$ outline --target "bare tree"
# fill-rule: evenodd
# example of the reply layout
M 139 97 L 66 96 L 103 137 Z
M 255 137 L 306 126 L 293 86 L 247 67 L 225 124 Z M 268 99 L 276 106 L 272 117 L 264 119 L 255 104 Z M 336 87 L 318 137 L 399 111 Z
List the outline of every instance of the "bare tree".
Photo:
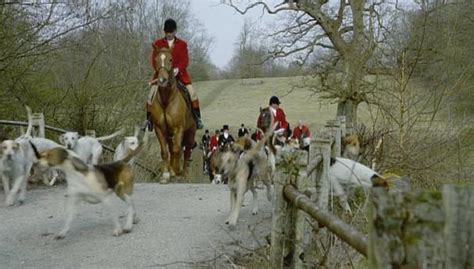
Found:
M 325 66 L 339 66 L 336 70 L 332 69 L 330 74 L 326 72 L 317 72 L 316 75 L 324 78 L 313 89 L 325 98 L 337 100 L 338 106 L 337 115 L 345 115 L 349 123 L 356 121 L 357 106 L 362 102 L 370 102 L 369 95 L 373 92 L 373 88 L 366 85 L 367 64 L 383 34 L 383 27 L 380 13 L 382 2 L 360 0 L 344 1 L 346 0 L 334 1 L 323 0 L 319 1 L 302 0 L 298 1 L 286 1 L 279 5 L 270 6 L 266 1 L 254 1 L 244 6 L 235 3 L 231 0 L 221 1 L 243 14 L 247 13 L 250 9 L 261 7 L 263 11 L 272 14 L 286 14 L 288 22 L 270 35 L 277 41 L 269 57 L 281 57 L 296 56 L 301 64 L 305 64 L 313 53 L 323 54 L 328 50 L 335 52 L 330 59 L 331 63 Z
M 34 91 L 45 86 L 42 81 L 49 76 L 42 72 L 45 68 L 45 60 L 64 48 L 61 44 L 61 40 L 83 30 L 90 25 L 111 17 L 118 11 L 117 6 L 108 6 L 91 12 L 90 5 L 91 1 L 72 2 L 50 1 L 37 1 L 33 2 L 23 1 L 1 1 L 0 6 L 0 22 L 2 26 L 0 32 L 0 78 L 0 100 L 2 104 L 1 113 L 5 117 L 9 115 L 17 116 L 16 111 L 22 111 L 22 104 L 32 100 L 43 100 L 46 95 Z M 34 98 L 39 95 L 43 98 Z
M 168 18 L 173 18 L 179 22 L 179 36 L 187 40 L 191 59 L 191 75 L 195 78 L 193 70 L 199 70 L 198 78 L 207 78 L 206 70 L 210 68 L 209 53 L 210 38 L 190 12 L 189 0 L 171 1 L 141 1 L 122 0 L 106 2 L 95 1 L 49 2 L 34 3 L 24 2 L 0 3 L 0 21 L 3 26 L 0 31 L 0 94 L 2 118 L 10 118 L 23 114 L 22 103 L 28 103 L 36 110 L 44 110 L 48 122 L 57 126 L 79 130 L 95 129 L 99 132 L 105 132 L 114 128 L 119 124 L 132 125 L 143 117 L 143 100 L 146 94 L 147 81 L 151 77 L 152 71 L 149 61 L 153 40 L 162 36 L 163 22 Z
M 439 36 L 434 43 L 431 29 L 436 26 L 437 16 L 432 15 L 441 12 L 445 17 L 448 10 L 441 11 L 442 5 L 428 5 L 428 1 L 422 1 L 414 10 L 399 10 L 393 14 L 386 41 L 379 49 L 380 54 L 378 66 L 382 66 L 386 75 L 378 82 L 380 86 L 376 96 L 379 101 L 377 103 L 381 118 L 377 124 L 388 130 L 385 135 L 383 168 L 411 175 L 420 182 L 432 186 L 436 179 L 455 178 L 462 179 L 466 177 L 465 165 L 468 149 L 461 146 L 463 134 L 472 120 L 456 115 L 457 106 L 456 97 L 466 91 L 465 87 L 471 84 L 469 76 L 464 71 L 456 70 L 461 61 L 453 64 L 450 58 L 458 56 L 460 48 L 449 44 L 452 37 L 446 38 Z M 446 25 L 446 18 L 442 22 L 443 27 L 453 27 Z M 452 31 L 450 35 L 457 35 L 456 31 Z M 455 17 L 459 12 L 450 14 Z

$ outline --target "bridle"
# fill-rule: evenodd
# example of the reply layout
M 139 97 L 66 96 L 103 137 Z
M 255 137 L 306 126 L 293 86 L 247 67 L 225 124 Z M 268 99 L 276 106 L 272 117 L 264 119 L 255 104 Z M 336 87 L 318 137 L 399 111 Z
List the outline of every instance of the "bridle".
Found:
M 165 65 L 165 61 L 166 57 L 164 52 L 159 51 L 158 55 L 159 55 L 161 62 L 161 63 L 157 69 L 156 70 L 157 73 L 159 74 L 161 70 L 164 70 L 168 75 L 168 83 L 170 83 L 174 78 L 172 67 L 171 65 L 171 68 L 167 68 Z M 158 81 L 160 85 L 160 79 L 159 77 L 154 81 Z M 169 53 L 170 55 L 172 54 L 170 53 Z M 170 60 L 171 62 L 171 59 Z

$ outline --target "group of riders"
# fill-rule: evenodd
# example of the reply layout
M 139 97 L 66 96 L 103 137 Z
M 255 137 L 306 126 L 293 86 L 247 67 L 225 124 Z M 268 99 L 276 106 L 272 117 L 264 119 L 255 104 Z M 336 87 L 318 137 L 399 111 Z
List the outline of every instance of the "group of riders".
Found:
M 191 78 L 186 69 L 189 62 L 188 50 L 186 41 L 176 37 L 177 23 L 172 19 L 167 19 L 164 24 L 165 37 L 157 39 L 153 42 L 153 48 L 167 48 L 171 50 L 173 72 L 172 73 L 177 79 L 178 83 L 178 87 L 187 92 L 192 113 L 196 122 L 197 129 L 202 129 L 204 125 L 201 118 L 198 95 L 192 84 Z M 273 122 L 277 123 L 277 130 L 281 130 L 286 138 L 295 138 L 301 141 L 307 141 L 311 135 L 307 126 L 300 120 L 297 127 L 291 130 L 284 111 L 280 106 L 281 102 L 277 96 L 272 96 L 269 101 L 269 109 L 272 114 Z M 201 140 L 203 148 L 207 157 L 214 151 L 230 145 L 235 141 L 233 137 L 229 132 L 229 126 L 224 124 L 222 130 L 215 130 L 214 135 L 210 135 L 209 130 L 206 130 Z M 151 102 L 158 89 L 158 73 L 156 72 L 158 63 L 156 57 L 156 50 L 154 49 L 151 56 L 151 62 L 152 66 L 155 71 L 150 82 L 150 92 L 147 102 Z M 263 133 L 256 128 L 253 133 L 242 124 L 238 132 L 238 137 L 248 136 L 255 141 L 259 140 L 263 137 Z M 153 124 L 149 112 L 147 112 L 147 119 L 145 127 L 152 132 Z

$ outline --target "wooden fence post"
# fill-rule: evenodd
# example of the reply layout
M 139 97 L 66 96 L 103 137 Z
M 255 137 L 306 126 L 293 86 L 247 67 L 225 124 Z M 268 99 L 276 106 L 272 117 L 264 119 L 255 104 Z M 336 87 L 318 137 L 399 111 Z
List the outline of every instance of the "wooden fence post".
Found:
M 370 268 L 439 268 L 443 269 L 474 268 L 474 236 L 472 232 L 474 221 L 474 186 L 445 186 L 442 193 L 438 192 L 400 192 L 388 193 L 380 188 L 373 188 L 371 196 L 373 203 L 370 226 L 369 263 Z
M 35 136 L 43 138 L 45 137 L 45 127 L 44 114 L 42 113 L 32 113 L 32 126 L 34 127 L 38 127 L 38 130 Z
M 310 150 L 310 160 L 315 159 L 317 155 L 323 155 L 323 160 L 320 165 L 316 172 L 312 174 L 311 179 L 317 187 L 319 184 L 319 195 L 313 195 L 312 199 L 314 202 L 317 196 L 318 198 L 317 204 L 320 209 L 326 211 L 328 210 L 329 195 L 330 187 L 329 177 L 328 175 L 330 164 L 331 144 L 331 140 L 329 139 L 318 138 L 312 142 Z
M 274 190 L 273 199 L 274 197 L 273 205 L 271 233 L 271 248 L 270 261 L 273 268 L 283 268 L 283 259 L 285 255 L 285 249 L 288 249 L 288 241 L 292 236 L 293 231 L 291 231 L 291 227 L 288 226 L 288 220 L 291 214 L 289 205 L 285 199 L 283 193 L 284 186 L 289 183 L 289 178 L 281 169 L 277 169 L 274 179 Z
M 96 133 L 95 130 L 87 129 L 89 130 L 85 130 L 85 136 L 96 137 Z
M 296 207 L 299 197 L 297 197 L 295 202 L 292 206 L 293 213 L 295 217 L 295 228 L 294 245 L 293 260 L 292 258 L 293 265 L 292 267 L 296 269 L 305 268 L 305 253 L 312 237 L 311 234 L 311 228 L 309 224 L 310 218 L 308 214 L 301 210 Z M 297 157 L 298 162 L 297 162 L 299 173 L 296 179 L 296 188 L 299 192 L 303 193 L 315 187 L 315 181 L 310 181 L 307 175 L 306 170 L 308 163 L 308 152 L 304 151 L 300 151 L 295 154 L 302 155 Z
M 346 127 L 346 116 L 337 116 L 337 120 L 338 120 L 340 124 L 341 134 L 342 138 L 346 136 L 347 132 Z
M 445 268 L 474 268 L 474 186 L 467 187 L 465 186 L 455 186 L 445 185 L 442 191 L 445 211 L 446 223 L 444 230 L 446 251 L 446 262 Z
M 325 126 L 325 127 L 329 133 L 330 136 L 334 138 L 335 143 L 334 144 L 334 153 L 330 155 L 337 157 L 341 157 L 341 147 L 342 149 L 341 142 L 342 142 L 340 125 L 339 120 L 328 120 L 326 125 Z

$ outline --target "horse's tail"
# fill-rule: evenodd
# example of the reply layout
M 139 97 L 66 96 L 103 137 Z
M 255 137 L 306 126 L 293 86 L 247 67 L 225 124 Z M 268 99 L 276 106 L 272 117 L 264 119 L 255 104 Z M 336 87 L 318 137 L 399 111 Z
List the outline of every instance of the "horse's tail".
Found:
M 117 131 L 110 135 L 96 138 L 98 141 L 102 141 L 111 139 L 115 137 L 124 133 L 124 129 L 123 128 L 118 131 Z

